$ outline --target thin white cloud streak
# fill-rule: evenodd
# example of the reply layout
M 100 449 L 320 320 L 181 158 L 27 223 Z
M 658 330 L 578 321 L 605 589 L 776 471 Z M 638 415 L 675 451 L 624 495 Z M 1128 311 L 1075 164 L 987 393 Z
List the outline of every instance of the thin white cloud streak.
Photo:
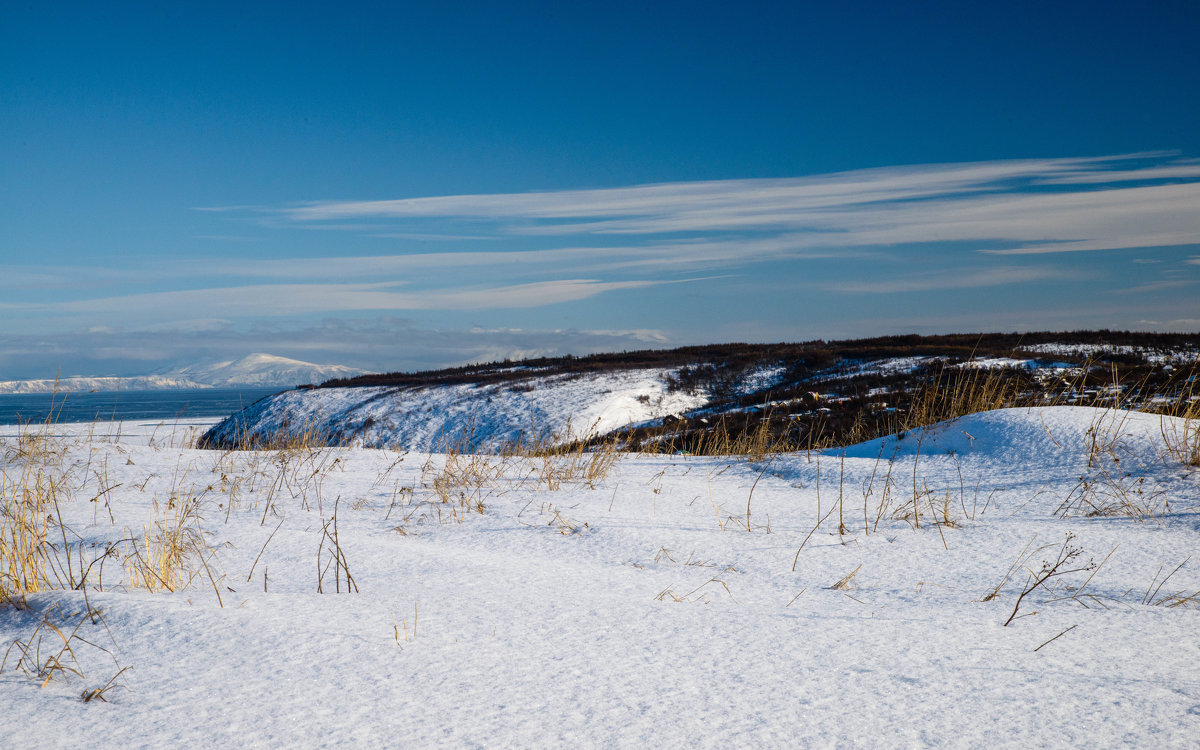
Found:
M 130 268 L 123 279 L 121 269 L 63 266 L 34 275 L 23 273 L 22 267 L 0 265 L 0 288 L 85 286 L 102 271 L 113 281 L 145 282 L 204 277 L 227 277 L 269 280 L 349 280 L 386 278 L 405 279 L 420 272 L 455 271 L 480 268 L 505 269 L 524 277 L 557 274 L 567 268 L 572 275 L 637 269 L 648 272 L 658 270 L 693 271 L 781 259 L 843 258 L 861 254 L 834 248 L 812 247 L 811 237 L 787 234 L 778 236 L 733 238 L 721 241 L 676 241 L 615 247 L 591 246 L 553 248 L 544 250 L 474 251 L 368 256 L 267 259 L 208 259 L 200 261 L 176 261 L 167 266 Z
M 788 258 L 839 258 L 848 256 L 844 250 L 817 247 L 808 236 L 786 234 L 766 237 L 740 237 L 717 241 L 678 241 L 611 247 L 597 246 L 565 247 L 542 250 L 475 251 L 333 258 L 302 258 L 281 260 L 227 261 L 215 266 L 206 263 L 206 272 L 227 275 L 273 278 L 301 278 L 377 276 L 381 274 L 403 274 L 418 271 L 500 266 L 518 267 L 523 275 L 557 271 L 559 267 L 568 266 L 575 272 L 596 270 L 724 267 L 731 264 Z
M 566 279 L 486 288 L 462 288 L 408 292 L 394 290 L 395 283 L 353 284 L 268 284 L 148 293 L 55 303 L 13 303 L 6 306 L 11 310 L 57 314 L 114 314 L 121 315 L 140 314 L 159 317 L 183 315 L 194 316 L 197 310 L 213 310 L 227 316 L 279 316 L 348 311 L 465 310 L 528 308 L 581 300 L 612 291 L 644 288 L 669 283 L 682 283 L 693 280 L 667 281 L 636 280 L 607 282 L 591 279 Z
M 447 196 L 383 201 L 320 202 L 272 211 L 295 226 L 344 227 L 340 222 L 370 218 L 403 221 L 453 218 L 495 224 L 495 236 L 656 235 L 675 233 L 751 233 L 785 235 L 792 251 L 881 247 L 915 243 L 970 242 L 986 245 L 981 250 L 1002 254 L 1041 254 L 1200 244 L 1200 165 L 1190 161 L 1120 169 L 1112 168 L 1144 155 L 1083 159 L 1025 160 L 888 168 L 793 179 L 747 180 L 662 184 L 598 190 L 513 194 Z M 659 245 L 686 259 L 686 244 Z M 1122 183 L 1176 179 L 1173 183 L 1130 186 Z
M 994 194 L 842 208 L 838 210 L 761 212 L 733 209 L 681 212 L 674 215 L 520 229 L 525 233 L 550 235 L 563 233 L 650 234 L 673 232 L 795 230 L 816 232 L 805 240 L 804 247 L 863 247 L 936 242 L 986 242 L 1037 243 L 1035 253 L 1057 252 L 1052 242 L 1089 242 L 1097 249 L 1200 243 L 1200 183 L 1062 193 L 1028 194 Z M 997 248 L 997 252 L 1022 252 L 1019 248 Z
M 1174 165 L 1121 171 L 1089 172 L 1082 172 L 1074 174 L 1066 174 L 1041 179 L 1044 184 L 1094 184 L 1165 179 L 1186 179 L 1200 177 L 1200 163 L 1192 162 L 1180 162 Z
M 1072 277 L 1052 269 L 1018 266 L 982 269 L 964 272 L 958 271 L 937 272 L 920 274 L 905 278 L 891 279 L 878 282 L 848 282 L 831 286 L 836 291 L 850 293 L 902 293 L 937 290 L 989 287 L 1066 278 Z
M 980 252 L 995 255 L 1029 255 L 1128 249 L 1184 246 L 1200 242 L 1192 233 L 1146 233 L 1135 236 L 1097 240 L 1071 241 L 1062 241 L 1051 244 L 1002 249 L 985 249 Z M 1161 262 L 1145 260 L 1139 262 Z
M 882 168 L 802 178 L 734 180 L 655 184 L 622 188 L 510 194 L 477 194 L 374 201 L 327 201 L 280 209 L 276 212 L 298 222 L 377 218 L 451 217 L 549 219 L 671 214 L 682 211 L 724 210 L 735 206 L 767 214 L 777 209 L 815 209 L 864 203 L 913 199 L 961 191 L 974 191 L 1004 180 L 1054 176 L 1061 173 L 1074 174 L 1112 158 L 1075 159 L 1020 160 L 907 167 Z
M 386 232 L 369 235 L 373 237 L 388 239 L 400 239 L 418 241 L 487 241 L 497 239 L 493 236 L 484 235 L 443 234 L 431 233 L 396 232 Z
M 1196 284 L 1197 280 L 1165 280 L 1163 281 L 1152 282 L 1118 290 L 1115 291 L 1119 294 L 1139 294 L 1189 286 Z

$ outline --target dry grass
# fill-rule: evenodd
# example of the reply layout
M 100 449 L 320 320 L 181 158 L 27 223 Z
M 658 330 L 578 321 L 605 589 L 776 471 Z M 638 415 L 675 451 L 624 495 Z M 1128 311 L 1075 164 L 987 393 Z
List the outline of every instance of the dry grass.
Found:
M 421 478 L 415 487 L 403 486 L 395 480 L 385 519 L 396 514 L 400 523 L 395 530 L 407 536 L 412 525 L 426 522 L 461 523 L 471 516 L 484 514 L 490 502 L 514 492 L 556 492 L 569 487 L 585 486 L 596 489 L 622 455 L 611 441 L 587 451 L 583 442 L 561 447 L 548 442 L 508 444 L 499 454 L 483 454 L 470 451 L 470 441 L 464 439 L 440 455 L 430 454 L 421 468 Z
M 1018 382 L 997 369 L 975 368 L 946 369 L 915 395 L 906 413 L 897 415 L 896 419 L 900 426 L 895 432 L 909 431 L 970 414 L 1023 404 Z
M 1092 560 L 1085 563 L 1075 563 L 1084 553 L 1083 548 L 1071 544 L 1075 536 L 1068 532 L 1054 560 L 1043 561 L 1041 568 L 1037 570 L 1029 570 L 1026 582 L 1015 603 L 1012 612 L 1003 624 L 1006 627 L 1018 617 L 1018 613 L 1025 598 L 1034 591 L 1047 586 L 1054 579 L 1080 572 L 1093 571 L 1099 566 Z M 1029 616 L 1037 612 L 1031 612 L 1021 616 Z
M 26 638 L 13 638 L 0 661 L 0 674 L 10 667 L 39 682 L 43 688 L 54 680 L 75 678 L 81 680 L 86 678 L 79 661 L 76 649 L 86 646 L 104 651 L 119 669 L 102 687 L 84 689 L 79 696 L 84 703 L 98 700 L 106 703 L 108 693 L 121 685 L 116 682 L 129 667 L 119 668 L 112 650 L 83 636 L 80 631 L 88 625 L 101 626 L 111 641 L 112 635 L 100 611 L 87 606 L 84 611 L 69 614 L 63 611 L 60 605 L 54 605 L 39 618 L 32 632 Z
M 960 471 L 957 486 L 932 488 L 918 475 L 925 426 L 971 413 L 1023 403 L 1011 380 L 984 369 L 950 369 L 916 397 L 911 412 L 896 416 L 899 437 L 916 435 L 917 446 L 910 476 L 900 479 L 894 475 L 895 458 L 884 455 L 886 445 L 881 445 L 873 470 L 861 488 L 862 531 L 869 536 L 884 518 L 905 523 L 917 530 L 929 525 L 937 530 L 946 549 L 950 545 L 944 530 L 958 528 L 965 519 L 973 520 L 988 510 L 992 496 L 980 497 L 978 483 L 972 492 Z M 1118 390 L 1114 374 L 1113 405 L 1096 418 L 1087 433 L 1089 470 L 1056 511 L 1060 517 L 1085 516 L 1120 516 L 1141 520 L 1162 517 L 1172 509 L 1167 490 L 1146 472 L 1136 451 L 1129 443 L 1131 418 L 1123 394 L 1137 391 L 1141 384 Z M 1163 460 L 1190 464 L 1200 447 L 1200 402 L 1189 389 L 1168 384 L 1163 394 L 1149 397 L 1176 419 L 1163 419 Z M 860 528 L 847 521 L 844 470 L 839 472 L 836 504 L 822 505 L 822 456 L 809 457 L 816 462 L 817 521 L 797 549 L 793 570 L 807 541 L 834 515 L 839 537 Z
M 857 578 L 857 574 L 863 565 L 860 565 L 853 570 L 831 585 L 828 589 L 844 591 L 854 590 L 858 588 Z
M 1137 452 L 1130 447 L 1130 412 L 1113 410 L 1104 412 L 1093 421 L 1086 433 L 1088 444 L 1087 450 L 1088 470 L 1056 510 L 1056 515 L 1066 518 L 1074 516 L 1099 517 L 1127 517 L 1141 521 L 1162 516 L 1170 510 L 1170 502 L 1166 492 L 1153 478 L 1144 473 L 1149 467 L 1141 465 Z
M 1021 567 L 1029 555 L 1031 554 L 1029 550 L 1035 540 L 1031 540 L 1025 547 L 1006 571 L 1000 581 L 979 601 L 987 602 L 998 599 L 1003 589 Z M 1036 549 L 1032 554 L 1035 554 L 1046 547 Z
M 677 603 L 698 602 L 708 604 L 711 600 L 711 596 L 716 590 L 714 584 L 724 590 L 729 599 L 737 603 L 728 584 L 719 577 L 714 576 L 683 594 L 676 592 L 673 587 L 667 587 L 653 598 L 657 601 L 672 601 Z
M 1168 456 L 1175 461 L 1186 466 L 1200 467 L 1200 399 L 1193 400 L 1194 395 L 1189 389 L 1186 400 L 1181 400 L 1172 410 L 1174 419 L 1163 419 L 1160 423 L 1161 436 Z
M 344 588 L 345 593 L 358 593 L 358 587 L 351 573 L 347 557 L 340 543 L 337 511 L 340 498 L 335 502 L 333 515 L 322 523 L 322 534 L 317 553 L 317 593 L 324 593 L 325 579 L 332 565 L 336 593 L 342 593 Z
M 723 415 L 711 429 L 685 436 L 670 435 L 663 439 L 642 442 L 637 448 L 637 452 L 652 454 L 676 454 L 723 457 L 744 457 L 752 461 L 759 461 L 769 456 L 799 449 L 787 441 L 786 436 L 774 434 L 769 413 L 755 429 L 748 432 L 737 432 L 730 429 L 728 421 Z
M 189 586 L 207 563 L 204 558 L 214 553 L 206 544 L 200 525 L 200 498 L 192 495 L 173 493 L 164 504 L 154 501 L 152 524 L 143 528 L 140 538 L 134 538 L 125 559 L 127 579 L 130 586 L 153 592 L 165 591 L 174 592 Z
M 281 427 L 267 436 L 249 430 L 243 425 L 238 428 L 237 437 L 232 446 L 227 447 L 223 450 L 252 451 L 299 451 L 306 452 L 318 448 L 344 445 L 346 441 L 317 426 L 316 420 L 310 416 L 301 423 L 292 423 L 285 418 Z M 196 440 L 196 446 L 202 448 L 214 447 L 201 435 Z
M 1186 565 L 1189 559 L 1185 559 L 1160 580 L 1159 578 L 1165 566 L 1161 566 L 1155 574 L 1141 600 L 1141 604 L 1152 606 L 1163 606 L 1171 608 L 1180 607 L 1193 607 L 1200 606 L 1200 590 L 1192 592 L 1182 591 L 1168 591 L 1163 594 L 1162 589 L 1173 576 Z
M 27 465 L 16 477 L 10 478 L 7 465 L 0 481 L 0 556 L 0 603 L 19 603 L 28 594 L 37 593 L 52 585 L 51 577 L 53 546 L 51 535 L 55 494 L 60 490 L 55 478 L 39 471 L 30 471 Z
M 72 557 L 71 540 L 75 535 L 63 524 L 59 506 L 70 498 L 70 483 L 65 463 L 66 447 L 60 439 L 50 437 L 50 424 L 22 427 L 15 444 L 5 447 L 0 476 L 0 604 L 23 606 L 26 595 L 53 588 L 79 588 L 90 566 L 85 566 L 81 557 L 77 563 Z M 82 556 L 82 545 L 75 544 L 75 552 Z
M 564 515 L 563 509 L 552 503 L 543 503 L 539 509 L 539 515 L 545 520 L 545 524 L 530 524 L 520 520 L 525 508 L 517 515 L 518 521 L 528 526 L 544 526 L 554 529 L 561 535 L 567 536 L 581 533 L 590 529 L 589 522 L 578 522 Z
M 414 602 L 411 632 L 407 618 L 402 616 L 398 622 L 393 614 L 394 634 L 394 638 L 397 645 L 403 648 L 402 643 L 410 643 L 417 637 L 418 613 L 418 604 Z
M 1019 405 L 1041 405 L 1045 403 L 1023 395 L 1017 380 L 998 370 L 957 367 L 947 365 L 913 396 L 907 408 L 869 419 L 863 411 L 856 413 L 854 421 L 845 429 L 832 430 L 819 418 L 797 443 L 783 427 L 791 419 L 785 416 L 778 418 L 768 409 L 752 430 L 740 432 L 732 430 L 723 414 L 710 429 L 685 435 L 668 434 L 658 439 L 645 441 L 636 448 L 638 452 L 737 457 L 759 462 L 779 453 L 826 450 L 852 445 L 893 434 L 904 434 L 920 428 L 973 413 Z
M 73 675 L 83 679 L 73 645 L 79 638 L 78 631 L 85 621 L 82 617 L 71 633 L 66 633 L 54 623 L 50 615 L 45 615 L 26 640 L 14 639 L 6 651 L 4 659 L 0 664 L 0 674 L 7 667 L 10 656 L 17 656 L 14 667 L 28 676 L 42 681 L 43 688 L 53 679 Z

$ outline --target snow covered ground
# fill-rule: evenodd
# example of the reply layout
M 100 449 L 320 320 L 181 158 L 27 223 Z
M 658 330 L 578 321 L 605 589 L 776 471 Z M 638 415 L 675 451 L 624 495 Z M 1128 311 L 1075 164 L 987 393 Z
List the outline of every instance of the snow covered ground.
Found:
M 1193 349 L 1180 348 L 1172 349 L 1147 346 L 1113 345 L 1070 343 L 1044 343 L 1046 344 L 1024 345 L 1021 350 L 1032 353 L 1049 355 L 1087 357 L 1116 354 L 1121 355 L 1136 355 L 1143 358 L 1148 362 L 1157 364 L 1194 362 L 1200 360 L 1200 353 Z
M 914 372 L 921 367 L 945 358 L 932 356 L 906 356 L 904 357 L 894 357 L 851 364 L 843 365 L 828 373 L 816 376 L 822 379 L 831 380 L 848 379 L 868 374 L 883 375 L 890 375 Z
M 2 427 L 6 503 L 28 467 L 59 479 L 61 520 L 76 560 L 92 561 L 88 591 L 50 590 L 29 596 L 27 610 L 0 609 L 0 644 L 42 645 L 27 674 L 16 664 L 22 648 L 10 649 L 0 681 L 0 747 L 114 746 L 791 747 L 804 746 L 1195 747 L 1200 736 L 1200 608 L 1188 598 L 1200 590 L 1200 471 L 1171 453 L 1192 426 L 1156 416 L 1074 407 L 994 411 L 839 452 L 786 454 L 765 460 L 637 455 L 547 459 L 431 455 L 359 448 L 228 453 L 183 448 L 205 425 L 118 423 L 59 427 L 41 441 Z M 182 508 L 204 551 L 183 562 L 190 579 L 170 594 L 130 586 L 134 563 Z M 71 673 L 35 674 L 79 622 Z M 1036 573 L 1071 548 L 1081 549 L 1056 575 L 1018 599 Z M 81 692 L 102 687 L 123 669 L 102 701 L 82 702 Z M 104 612 L 98 625 L 80 616 L 89 605 Z M 63 633 L 36 628 L 46 618 Z

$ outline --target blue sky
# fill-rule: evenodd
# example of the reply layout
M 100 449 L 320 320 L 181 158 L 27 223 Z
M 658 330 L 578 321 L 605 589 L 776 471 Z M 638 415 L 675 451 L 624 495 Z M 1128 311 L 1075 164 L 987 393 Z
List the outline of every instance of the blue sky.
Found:
M 0 379 L 81 374 L 130 374 L 257 351 L 376 369 L 413 369 L 497 358 L 727 341 L 777 341 L 919 332 L 1096 328 L 1200 331 L 1200 7 L 1193 3 L 856 3 L 646 3 L 210 4 L 7 4 L 0 12 Z

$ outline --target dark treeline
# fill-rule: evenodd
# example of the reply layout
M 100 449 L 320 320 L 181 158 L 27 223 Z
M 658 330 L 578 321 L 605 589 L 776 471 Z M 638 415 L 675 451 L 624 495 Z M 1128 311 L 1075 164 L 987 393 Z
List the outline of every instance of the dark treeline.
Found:
M 971 333 L 928 336 L 898 335 L 839 341 L 818 340 L 796 343 L 749 344 L 733 343 L 652 350 L 494 362 L 420 372 L 372 374 L 328 381 L 317 387 L 396 386 L 426 386 L 471 383 L 479 384 L 514 381 L 535 377 L 591 373 L 622 369 L 661 368 L 679 369 L 677 385 L 682 388 L 714 388 L 718 394 L 724 390 L 723 383 L 738 382 L 742 374 L 755 367 L 782 365 L 788 369 L 791 380 L 802 380 L 826 370 L 859 362 L 896 357 L 939 356 L 953 361 L 976 357 L 1031 357 L 1020 349 L 1041 344 L 1087 345 L 1114 349 L 1100 354 L 1104 360 L 1134 364 L 1142 360 L 1141 354 L 1116 351 L 1119 346 L 1162 350 L 1200 347 L 1200 334 L 1148 333 L 1125 331 L 1096 330 L 1090 331 L 1016 333 Z

